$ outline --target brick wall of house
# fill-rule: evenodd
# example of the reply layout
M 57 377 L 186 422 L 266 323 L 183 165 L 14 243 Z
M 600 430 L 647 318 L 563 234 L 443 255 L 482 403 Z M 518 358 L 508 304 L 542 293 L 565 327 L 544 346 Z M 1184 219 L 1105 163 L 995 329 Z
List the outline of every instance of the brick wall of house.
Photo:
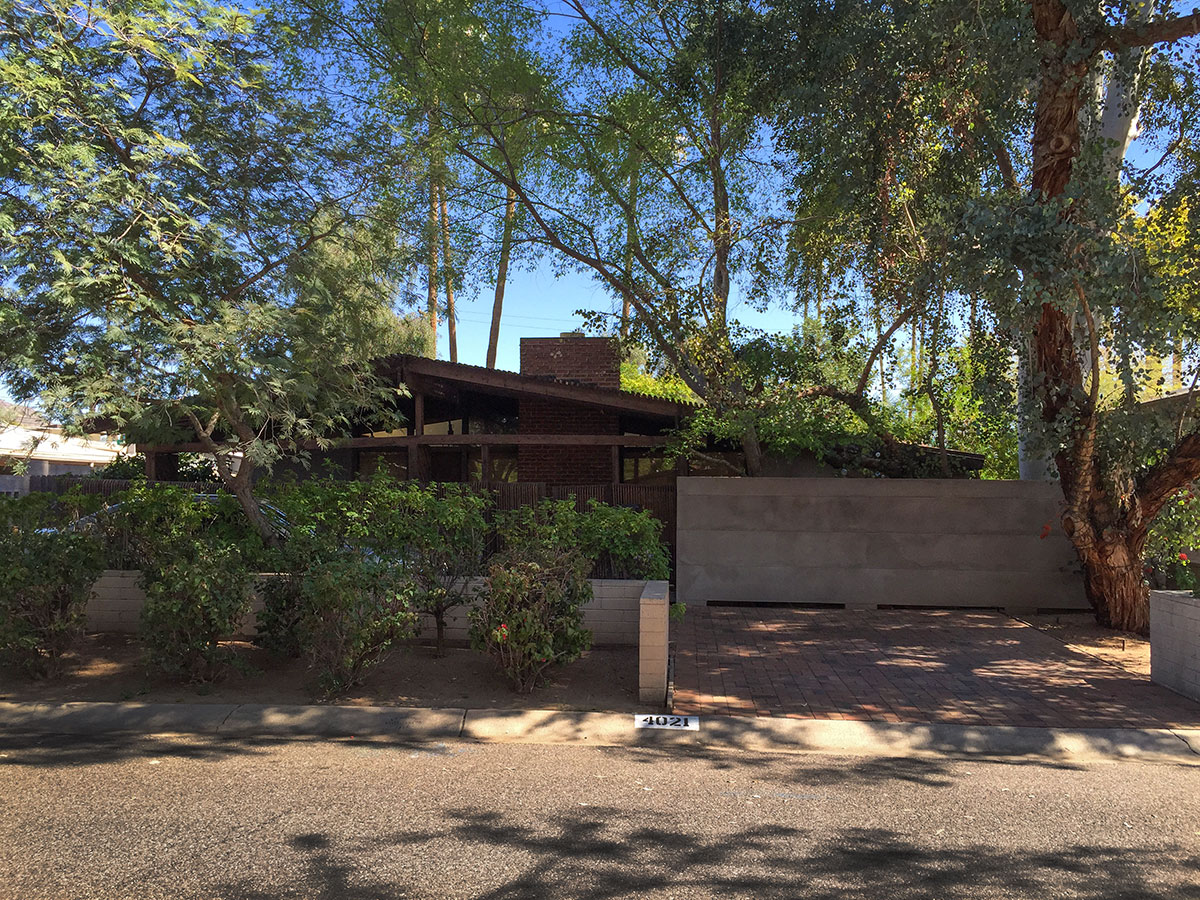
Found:
M 522 374 L 543 375 L 570 382 L 612 389 L 620 388 L 618 346 L 614 339 L 569 336 L 556 338 L 521 338 L 520 349 Z M 544 482 L 548 484 L 583 484 L 606 483 L 613 481 L 612 450 L 608 447 L 522 446 L 518 449 L 518 476 L 521 481 Z M 619 416 L 615 413 L 559 401 L 521 400 L 519 408 L 519 432 L 525 434 L 582 434 L 615 435 L 619 433 Z
M 521 445 L 518 450 L 518 476 L 521 481 L 544 482 L 548 484 L 580 484 L 607 483 L 613 480 L 611 447 L 533 446 Z M 521 400 L 519 410 L 519 432 L 527 434 L 597 434 L 614 435 L 619 433 L 618 414 L 558 401 Z
M 518 479 L 523 482 L 542 482 L 548 485 L 580 485 L 613 483 L 614 473 L 611 447 L 524 446 L 518 449 Z

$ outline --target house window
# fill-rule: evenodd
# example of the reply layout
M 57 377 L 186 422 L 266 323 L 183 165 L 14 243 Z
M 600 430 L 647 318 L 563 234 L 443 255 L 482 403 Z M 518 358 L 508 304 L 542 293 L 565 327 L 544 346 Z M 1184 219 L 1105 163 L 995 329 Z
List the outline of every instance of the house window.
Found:
M 407 450 L 392 450 L 370 451 L 364 450 L 359 452 L 357 470 L 359 477 L 368 477 L 378 473 L 385 474 L 395 478 L 404 479 L 408 477 L 408 455 Z
M 489 483 L 517 483 L 517 447 L 489 446 L 489 468 L 488 479 Z M 482 481 L 482 455 L 479 447 L 471 448 L 468 464 L 469 468 L 469 481 L 476 483 Z
M 670 486 L 675 483 L 676 474 L 674 461 L 666 458 L 662 455 L 626 450 L 622 462 L 622 482 L 649 485 Z

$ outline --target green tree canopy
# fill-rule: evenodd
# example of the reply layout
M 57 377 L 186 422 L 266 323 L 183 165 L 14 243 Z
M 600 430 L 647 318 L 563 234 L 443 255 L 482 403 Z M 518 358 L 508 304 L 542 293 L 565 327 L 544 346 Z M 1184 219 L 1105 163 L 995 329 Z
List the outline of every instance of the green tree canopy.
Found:
M 185 437 L 215 455 L 219 473 L 266 537 L 271 531 L 249 493 L 253 474 L 286 454 L 327 442 L 362 417 L 388 409 L 389 394 L 370 369 L 371 356 L 421 342 L 387 323 L 401 266 L 394 214 L 380 203 L 370 165 L 379 158 L 381 135 L 346 127 L 333 107 L 291 88 L 302 75 L 285 69 L 269 34 L 257 32 L 253 15 L 206 0 L 135 0 L 98 4 L 34 0 L 4 0 L 0 7 L 0 198 L 0 269 L 9 274 L 0 288 L 0 344 L 5 385 L 19 398 L 38 397 L 51 414 L 70 424 L 101 416 L 136 434 Z

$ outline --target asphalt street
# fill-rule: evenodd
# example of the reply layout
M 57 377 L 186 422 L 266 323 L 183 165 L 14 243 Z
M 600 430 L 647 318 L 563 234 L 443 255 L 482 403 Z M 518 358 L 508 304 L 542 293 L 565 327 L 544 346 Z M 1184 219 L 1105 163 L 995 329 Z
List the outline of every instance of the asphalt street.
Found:
M 629 748 L 452 742 L 408 745 L 349 741 L 268 741 L 168 737 L 82 738 L 6 734 L 0 745 L 0 898 L 335 898 L 349 900 L 406 897 L 585 898 L 644 897 L 869 898 L 1200 898 L 1200 767 L 1141 762 L 1070 764 L 1014 760 L 878 759 L 685 748 Z

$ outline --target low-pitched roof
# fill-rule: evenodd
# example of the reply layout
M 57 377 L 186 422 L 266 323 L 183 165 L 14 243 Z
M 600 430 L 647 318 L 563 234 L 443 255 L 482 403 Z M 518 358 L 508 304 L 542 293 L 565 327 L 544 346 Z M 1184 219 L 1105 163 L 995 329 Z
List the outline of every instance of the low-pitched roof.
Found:
M 515 398 L 562 400 L 629 414 L 673 420 L 695 411 L 698 405 L 615 389 L 598 387 L 545 376 L 525 374 L 404 354 L 398 354 L 377 360 L 378 371 L 406 384 L 419 384 L 424 379 L 442 381 L 488 393 Z

